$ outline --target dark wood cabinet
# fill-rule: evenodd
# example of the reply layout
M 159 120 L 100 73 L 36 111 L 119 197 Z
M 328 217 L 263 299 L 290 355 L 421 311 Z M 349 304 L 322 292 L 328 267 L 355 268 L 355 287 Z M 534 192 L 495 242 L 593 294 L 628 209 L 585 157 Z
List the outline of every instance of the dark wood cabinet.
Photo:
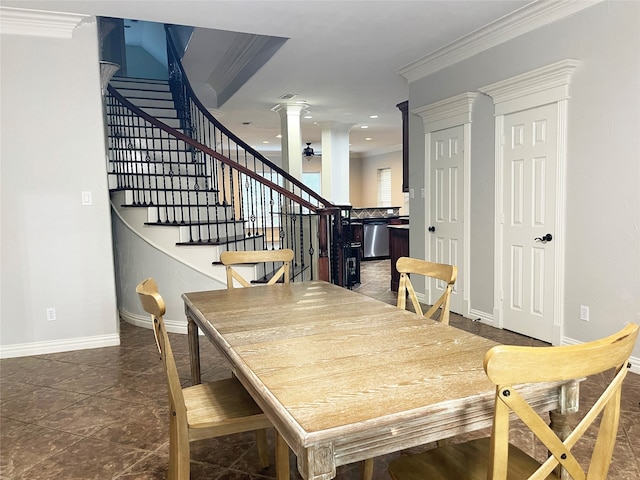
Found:
M 408 121 L 408 100 L 395 105 L 401 111 L 402 119 L 402 147 L 403 169 L 403 173 L 402 192 L 409 192 L 409 176 L 408 153 L 409 141 L 408 128 L 409 130 Z
M 409 256 L 409 224 L 401 224 L 399 225 L 389 225 L 389 246 L 391 266 L 391 283 L 390 285 L 391 291 L 398 292 L 399 280 L 400 275 L 395 266 L 398 259 L 403 256 Z

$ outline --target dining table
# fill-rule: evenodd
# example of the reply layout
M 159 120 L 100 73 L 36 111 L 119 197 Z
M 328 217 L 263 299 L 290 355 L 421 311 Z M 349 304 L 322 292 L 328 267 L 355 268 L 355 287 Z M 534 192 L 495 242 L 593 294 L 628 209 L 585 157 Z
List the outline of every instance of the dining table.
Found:
M 434 321 L 354 291 L 321 281 L 305 281 L 262 286 L 184 293 L 182 297 L 187 317 L 192 383 L 200 383 L 199 333 L 203 333 L 219 351 L 233 373 L 252 396 L 297 458 L 297 470 L 305 480 L 334 479 L 337 467 L 488 427 L 492 423 L 495 389 L 483 370 L 484 354 L 497 343 L 484 337 Z M 566 417 L 578 409 L 578 381 L 521 386 L 521 393 L 537 411 L 553 411 L 552 427 L 561 438 Z

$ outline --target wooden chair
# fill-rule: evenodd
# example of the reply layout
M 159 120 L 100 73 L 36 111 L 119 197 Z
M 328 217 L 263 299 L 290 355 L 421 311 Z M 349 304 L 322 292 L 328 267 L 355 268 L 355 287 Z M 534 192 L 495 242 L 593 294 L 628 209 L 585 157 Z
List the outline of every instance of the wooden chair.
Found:
M 397 302 L 397 307 L 405 310 L 407 291 L 414 308 L 417 313 L 431 319 L 440 309 L 439 321 L 445 324 L 449 324 L 449 310 L 450 298 L 453 287 L 457 278 L 457 267 L 455 266 L 430 262 L 423 260 L 406 257 L 400 257 L 397 261 L 396 268 L 400 274 Z M 447 284 L 443 293 L 424 315 L 408 274 L 417 274 L 440 280 Z
M 414 308 L 417 314 L 430 318 L 440 309 L 439 320 L 445 324 L 449 324 L 449 301 L 451 292 L 457 278 L 457 267 L 449 265 L 430 262 L 409 257 L 399 257 L 396 263 L 396 268 L 400 274 L 397 302 L 397 308 L 406 309 L 406 298 L 408 292 Z M 441 296 L 427 312 L 423 314 L 423 312 L 408 274 L 417 274 L 445 281 L 447 285 L 444 292 Z M 363 463 L 361 469 L 361 480 L 371 480 L 373 476 L 373 459 L 366 459 Z M 441 440 L 437 445 L 445 445 Z
M 263 263 L 283 263 L 266 284 L 271 285 L 277 282 L 282 278 L 285 283 L 289 283 L 290 278 L 291 263 L 295 253 L 290 249 L 280 249 L 278 250 L 246 251 L 225 251 L 220 256 L 221 262 L 226 266 L 227 280 L 227 288 L 234 288 L 234 278 L 242 287 L 247 287 L 251 286 L 250 282 L 240 275 L 237 270 L 233 268 L 233 265 Z
M 267 452 L 266 429 L 273 426 L 236 377 L 182 388 L 173 354 L 163 319 L 166 309 L 164 301 L 159 293 L 154 279 L 148 278 L 139 284 L 136 289 L 141 303 L 145 311 L 151 314 L 156 342 L 167 378 L 170 406 L 169 480 L 188 480 L 190 475 L 190 442 L 219 436 L 256 430 L 260 464 L 263 468 L 269 465 Z M 276 464 L 279 478 L 288 478 L 289 466 L 287 461 L 286 465 Z M 283 473 L 279 472 L 281 468 L 287 469 Z
M 496 346 L 487 352 L 483 366 L 490 380 L 496 385 L 494 418 L 491 438 L 473 440 L 462 444 L 451 444 L 416 455 L 402 456 L 390 463 L 389 470 L 393 480 L 452 479 L 458 480 L 559 479 L 553 472 L 560 464 L 572 479 L 601 480 L 606 478 L 612 455 L 618 428 L 622 382 L 628 370 L 628 362 L 638 335 L 639 325 L 629 324 L 619 332 L 603 339 L 579 345 L 551 347 Z M 563 441 L 559 438 L 519 394 L 516 385 L 529 383 L 570 380 L 604 372 L 613 369 L 612 380 L 600 396 Z M 549 450 L 549 458 L 542 464 L 509 442 L 509 416 L 513 411 Z M 570 450 L 599 416 L 600 420 L 597 438 L 593 447 L 587 474 Z M 586 444 L 594 443 L 589 439 Z

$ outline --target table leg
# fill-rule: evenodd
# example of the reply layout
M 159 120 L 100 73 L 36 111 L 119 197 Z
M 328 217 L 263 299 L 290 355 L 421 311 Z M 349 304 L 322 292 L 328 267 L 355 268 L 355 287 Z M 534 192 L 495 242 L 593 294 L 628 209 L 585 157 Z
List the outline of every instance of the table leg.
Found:
M 187 311 L 188 333 L 188 338 L 190 359 L 191 375 L 191 379 L 192 385 L 201 384 L 200 357 L 198 331 L 198 327 Z
M 276 451 L 276 476 L 277 480 L 290 480 L 289 452 L 289 447 L 284 439 L 276 429 L 275 433 L 276 443 L 275 447 Z
M 564 385 L 560 388 L 559 397 L 559 404 L 558 409 L 549 412 L 550 418 L 550 427 L 563 442 L 571 432 L 575 422 L 573 417 L 579 408 L 579 383 L 575 381 Z M 571 480 L 570 476 L 566 470 L 559 465 L 553 472 L 562 480 Z

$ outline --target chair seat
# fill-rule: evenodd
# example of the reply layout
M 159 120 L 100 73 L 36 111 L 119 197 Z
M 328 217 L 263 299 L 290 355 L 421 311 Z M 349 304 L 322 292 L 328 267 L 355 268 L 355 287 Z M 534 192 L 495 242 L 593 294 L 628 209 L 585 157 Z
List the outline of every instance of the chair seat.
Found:
M 184 388 L 183 392 L 187 414 L 189 429 L 201 429 L 214 430 L 219 435 L 223 435 L 243 432 L 271 427 L 269 420 L 238 380 L 234 377 L 227 379 L 196 385 Z M 193 436 L 198 438 L 199 434 L 194 432 Z
M 451 444 L 433 449 L 416 455 L 405 455 L 391 462 L 388 469 L 394 480 L 487 480 L 487 474 L 490 445 L 490 438 L 481 438 L 460 444 Z M 509 445 L 509 459 L 507 480 L 522 480 L 528 478 L 541 464 L 524 452 L 513 445 Z M 546 480 L 558 480 L 557 476 L 550 474 Z

